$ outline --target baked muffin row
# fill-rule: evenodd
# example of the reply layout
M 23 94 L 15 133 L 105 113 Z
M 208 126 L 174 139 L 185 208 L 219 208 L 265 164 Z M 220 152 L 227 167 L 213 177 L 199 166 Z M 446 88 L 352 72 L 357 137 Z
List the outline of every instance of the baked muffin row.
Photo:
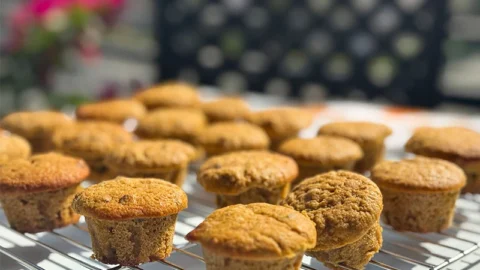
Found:
M 362 171 L 371 169 L 382 158 L 385 138 L 391 131 L 381 126 L 364 123 L 333 123 L 322 128 L 319 137 L 312 139 L 297 139 L 292 133 L 274 144 L 280 154 L 265 151 L 269 146 L 249 148 L 248 135 L 255 134 L 251 129 L 242 136 L 243 127 L 257 127 L 244 123 L 216 123 L 206 128 L 213 128 L 212 137 L 219 135 L 220 144 L 214 139 L 210 139 L 209 159 L 200 168 L 198 180 L 207 190 L 216 193 L 219 208 L 186 238 L 203 244 L 208 269 L 224 269 L 227 265 L 237 269 L 297 269 L 304 251 L 333 268 L 338 267 L 340 263 L 360 270 L 380 248 L 382 240 L 378 220 L 384 204 L 383 220 L 396 229 L 422 232 L 437 231 L 447 228 L 451 223 L 455 201 L 465 182 L 465 175 L 457 166 L 445 161 L 428 158 L 420 158 L 395 162 L 382 162 L 372 169 L 372 179 L 377 185 L 361 175 L 345 171 L 325 172 L 342 169 Z M 25 208 L 25 213 L 10 211 L 11 225 L 19 230 L 48 230 L 74 223 L 79 219 L 69 206 L 75 193 L 79 193 L 74 200 L 73 207 L 77 212 L 86 216 L 96 258 L 104 262 L 132 265 L 164 258 L 170 253 L 176 214 L 186 207 L 186 196 L 180 188 L 163 181 L 149 178 L 161 178 L 180 185 L 188 162 L 197 157 L 198 151 L 186 143 L 170 140 L 133 141 L 131 133 L 123 131 L 118 134 L 128 134 L 129 140 L 113 139 L 101 162 L 111 173 L 143 179 L 121 178 L 96 185 L 81 193 L 78 185 L 85 177 L 85 172 L 69 166 L 65 156 L 50 154 L 32 157 L 27 163 L 39 168 L 30 175 L 42 176 L 41 171 L 53 164 L 64 164 L 73 177 L 59 176 L 42 178 L 41 185 L 30 179 L 14 180 L 16 169 L 1 165 L 0 169 L 7 167 L 5 175 L 14 175 L 0 193 L 1 204 L 10 205 L 10 209 Z M 90 133 L 78 136 L 87 126 L 101 123 L 86 122 L 72 124 L 53 137 L 72 148 L 67 154 L 88 156 L 97 150 L 85 150 L 80 146 L 83 142 L 103 140 L 101 127 L 92 127 Z M 474 154 L 458 163 L 477 169 Z M 264 132 L 266 140 L 274 141 L 265 127 L 256 129 Z M 38 217 L 36 222 L 25 222 L 24 216 Z M 374 130 L 370 138 L 361 133 L 366 130 Z M 56 203 L 54 207 L 44 201 L 51 197 Z M 466 141 L 475 143 L 475 136 L 467 137 Z M 298 211 L 289 210 L 272 204 L 280 204 Z M 224 136 L 218 127 L 226 126 Z M 277 238 L 275 233 L 280 231 L 284 237 Z M 97 149 L 109 144 L 97 143 Z M 404 206 L 404 211 L 397 211 L 399 205 Z M 91 158 L 88 164 L 95 164 L 95 158 Z M 232 219 L 241 221 L 232 226 Z M 296 186 L 288 196 L 291 186 Z M 321 240 L 327 234 L 328 241 Z M 154 205 L 163 205 L 162 210 Z M 252 238 L 255 244 L 249 247 Z M 57 181 L 65 177 L 68 181 Z M 18 156 L 24 159 L 28 154 Z M 333 214 L 338 207 L 338 214 Z

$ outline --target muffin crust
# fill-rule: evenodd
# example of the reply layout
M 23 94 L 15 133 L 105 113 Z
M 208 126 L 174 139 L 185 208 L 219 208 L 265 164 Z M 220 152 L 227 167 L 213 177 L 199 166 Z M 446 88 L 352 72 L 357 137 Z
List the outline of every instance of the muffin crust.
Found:
M 315 138 L 307 139 L 296 138 L 288 140 L 281 145 L 278 151 L 283 154 L 290 156 L 295 159 L 298 163 L 314 165 L 328 165 L 326 166 L 342 165 L 346 163 L 360 159 L 363 155 L 361 148 L 357 144 L 350 140 L 338 137 L 324 136 L 320 136 Z
M 56 148 L 60 151 L 67 154 L 80 157 L 87 159 L 93 159 L 102 158 L 105 156 L 118 145 L 124 143 L 131 141 L 133 139 L 131 134 L 124 130 L 122 126 L 113 123 L 98 121 L 93 121 L 89 122 L 80 122 L 76 123 L 67 129 L 58 129 L 53 135 L 52 141 Z
M 188 200 L 186 194 L 177 186 L 162 180 L 156 179 L 140 179 L 121 177 L 117 177 L 116 179 L 102 182 L 85 189 L 84 191 L 76 195 L 72 204 L 73 209 L 84 216 L 98 219 L 117 220 L 125 220 L 135 218 L 144 218 L 163 217 L 178 213 L 187 207 Z
M 26 140 L 19 136 L 8 133 L 10 132 L 0 130 L 0 162 L 4 162 L 15 159 L 24 159 L 29 157 L 31 153 L 31 149 L 29 144 Z
M 388 136 L 392 133 L 391 129 L 383 124 L 379 124 L 370 122 L 334 122 L 325 125 L 321 127 L 318 133 L 320 135 L 329 135 L 343 137 L 348 138 L 359 143 L 363 143 L 374 142 L 380 140 L 382 141 Z
M 281 141 L 297 135 L 300 130 L 308 127 L 313 122 L 313 115 L 310 113 L 304 110 L 296 108 L 278 108 L 254 112 L 249 115 L 248 121 L 263 128 L 274 144 L 278 144 Z
M 365 177 L 355 173 L 344 171 L 333 171 L 328 173 L 323 174 L 307 179 L 295 187 L 289 195 L 284 200 L 281 204 L 307 214 L 310 219 L 316 224 L 317 234 L 317 243 L 313 251 L 335 249 L 357 241 L 371 229 L 378 221 L 383 207 L 382 200 L 382 195 L 379 189 L 372 181 Z
M 256 126 L 246 123 L 222 122 L 224 123 L 218 123 L 208 126 L 199 136 L 199 142 L 206 150 L 207 154 L 212 155 L 225 153 L 235 151 L 244 150 L 267 149 L 269 145 L 269 138 L 262 129 Z
M 195 155 L 195 149 L 191 146 L 178 140 L 159 140 L 157 141 L 137 141 L 121 145 L 114 149 L 112 151 L 106 158 L 106 163 L 111 167 L 117 169 L 128 170 L 169 169 L 181 166 L 187 164 Z
M 165 139 L 179 139 L 191 143 L 195 143 L 200 132 L 204 130 L 207 121 L 205 115 L 199 110 L 183 108 L 168 108 L 164 109 L 159 109 L 151 112 L 139 121 L 139 124 L 135 132 L 139 137 L 147 139 L 156 139 L 160 138 Z
M 8 115 L 1 120 L 0 127 L 28 139 L 49 136 L 58 127 L 72 123 L 72 119 L 68 117 L 63 113 L 51 111 L 34 111 L 32 112 L 16 112 Z
M 207 160 L 200 168 L 197 175 L 197 180 L 207 191 L 217 193 L 232 195 L 236 195 L 256 187 L 271 188 L 280 187 L 290 183 L 298 175 L 298 169 L 294 160 L 285 156 L 265 151 L 241 151 L 213 157 Z
M 405 146 L 406 151 L 425 156 L 436 157 L 453 161 L 457 159 L 470 160 L 480 160 L 480 133 L 474 131 L 466 128 L 458 127 L 446 127 L 442 128 L 424 127 L 416 130 Z
M 0 197 L 10 196 L 14 195 L 49 191 L 57 190 L 79 184 L 89 173 L 89 169 L 85 162 L 82 160 L 66 156 L 56 153 L 43 154 L 35 155 L 28 159 L 19 159 L 6 163 L 0 165 Z
M 78 119 L 83 120 L 99 120 L 113 122 L 118 123 L 122 123 L 126 120 L 130 118 L 139 119 L 144 116 L 146 112 L 146 108 L 139 101 L 133 100 L 123 100 L 120 99 L 116 100 L 109 100 L 100 102 L 85 104 L 79 106 L 76 111 L 76 115 Z
M 133 97 L 141 102 L 150 110 L 162 107 L 194 107 L 199 105 L 200 101 L 196 90 L 193 86 L 186 83 L 180 82 L 167 82 L 152 87 L 140 92 Z
M 201 108 L 207 117 L 210 122 L 231 121 L 236 121 L 245 119 L 248 115 L 250 111 L 248 104 L 243 100 L 239 98 L 223 98 L 205 103 L 201 104 Z
M 418 158 L 398 161 L 385 161 L 377 165 L 372 171 L 372 179 L 381 187 L 398 190 L 413 192 L 432 192 L 460 190 L 466 183 L 466 178 L 464 173 L 459 167 L 452 163 L 443 160 L 430 158 L 416 157 Z
M 187 241 L 200 242 L 203 247 L 219 255 L 223 255 L 232 258 L 241 258 L 254 260 L 284 258 L 291 258 L 304 251 L 315 246 L 316 233 L 314 223 L 300 213 L 288 208 L 261 203 L 255 203 L 246 205 L 235 205 L 226 207 L 215 211 L 210 215 L 196 228 L 186 236 Z

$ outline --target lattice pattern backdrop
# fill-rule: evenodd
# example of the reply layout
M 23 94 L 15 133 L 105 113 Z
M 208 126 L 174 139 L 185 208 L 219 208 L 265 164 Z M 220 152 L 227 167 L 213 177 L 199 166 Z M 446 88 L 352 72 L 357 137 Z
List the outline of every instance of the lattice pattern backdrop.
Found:
M 157 1 L 158 35 L 161 53 L 159 59 L 160 74 L 162 79 L 180 78 L 206 84 L 217 85 L 229 92 L 248 90 L 261 91 L 283 95 L 299 96 L 306 100 L 318 100 L 328 95 L 344 97 L 375 99 L 387 99 L 396 103 L 422 105 L 434 105 L 441 97 L 436 88 L 437 75 L 442 63 L 441 46 L 444 35 L 444 23 L 446 19 L 446 0 L 312 0 L 308 1 L 278 0 L 259 1 L 239 0 L 208 1 L 204 0 Z

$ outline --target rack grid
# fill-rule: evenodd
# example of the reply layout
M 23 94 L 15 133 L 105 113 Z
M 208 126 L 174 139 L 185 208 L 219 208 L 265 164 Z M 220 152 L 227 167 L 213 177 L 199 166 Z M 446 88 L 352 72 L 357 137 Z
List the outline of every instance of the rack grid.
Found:
M 197 225 L 210 213 L 214 210 L 213 196 L 203 191 L 199 185 L 195 183 L 195 174 L 192 170 L 184 187 L 189 197 L 189 206 L 186 210 L 179 213 L 174 240 L 174 249 L 172 255 L 164 261 L 149 263 L 136 267 L 127 267 L 107 265 L 101 263 L 90 258 L 91 250 L 91 244 L 86 225 L 82 219 L 77 224 L 64 228 L 38 234 L 18 233 L 9 227 L 2 210 L 0 210 L 0 254 L 5 258 L 10 258 L 10 263 L 5 260 L 1 269 L 23 269 L 17 267 L 21 265 L 24 269 L 53 269 L 52 263 L 60 269 L 120 270 L 133 269 L 205 269 L 200 246 L 184 240 L 184 236 Z M 433 270 L 442 269 L 480 269 L 480 196 L 464 195 L 459 198 L 453 226 L 449 229 L 439 233 L 420 234 L 408 232 L 398 232 L 383 223 L 383 231 L 384 243 L 382 249 L 367 265 L 367 269 L 385 269 L 389 270 L 406 269 L 429 269 Z M 325 269 L 321 263 L 310 257 L 304 256 L 302 268 L 307 270 L 318 269 Z M 40 259 L 47 260 L 52 264 L 40 263 Z M 46 253 L 49 255 L 38 258 L 38 254 Z M 340 267 L 344 269 L 353 269 L 345 266 Z M 3 264 L 0 255 L 0 266 Z

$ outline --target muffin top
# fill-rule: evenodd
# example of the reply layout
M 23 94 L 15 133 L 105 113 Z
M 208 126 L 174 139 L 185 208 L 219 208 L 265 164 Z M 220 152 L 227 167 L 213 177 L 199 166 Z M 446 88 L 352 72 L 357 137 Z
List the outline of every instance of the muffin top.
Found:
M 0 165 L 0 196 L 39 192 L 56 190 L 68 187 L 79 183 L 85 179 L 89 173 L 89 168 L 83 160 L 70 157 L 55 153 L 49 153 L 31 156 L 29 159 L 18 159 L 7 162 Z
M 139 119 L 145 115 L 146 111 L 145 107 L 139 101 L 133 100 L 109 100 L 100 102 L 85 104 L 78 107 L 76 111 L 76 115 L 78 119 L 85 120 L 100 120 L 112 122 L 121 123 L 130 118 Z
M 263 128 L 271 138 L 279 137 L 290 136 L 295 133 L 295 134 L 301 130 L 310 126 L 313 120 L 313 114 L 304 110 L 297 108 L 289 108 L 285 107 L 283 108 L 277 108 L 261 111 L 251 113 L 248 118 L 248 121 Z
M 391 129 L 385 125 L 371 122 L 355 122 L 352 121 L 348 122 L 333 122 L 325 125 L 321 127 L 318 133 L 320 135 L 328 135 L 344 137 L 353 140 L 358 143 L 366 143 L 371 142 L 382 141 L 392 133 Z
M 193 143 L 201 131 L 204 130 L 207 121 L 205 115 L 199 110 L 183 108 L 167 108 L 156 110 L 148 114 L 138 122 L 139 124 L 135 132 L 139 136 L 143 138 L 153 139 L 156 138 L 175 138 L 187 141 Z
M 211 125 L 201 132 L 198 138 L 199 143 L 209 151 L 209 149 L 214 150 L 213 152 L 226 152 L 238 150 L 257 149 L 267 149 L 269 145 L 269 139 L 266 133 L 260 128 L 254 125 L 248 123 L 234 122 L 219 122 Z
M 200 242 L 203 247 L 213 251 L 217 254 L 233 258 L 258 259 L 290 258 L 298 255 L 306 250 L 315 246 L 316 233 L 315 226 L 309 219 L 300 213 L 289 208 L 263 203 L 254 203 L 246 205 L 238 204 L 219 209 L 210 214 L 197 228 L 187 234 L 186 239 L 193 242 Z
M 428 192 L 443 191 L 460 190 L 466 183 L 466 177 L 462 169 L 450 162 L 438 159 L 419 157 L 413 159 L 406 159 L 399 161 L 384 161 L 374 167 L 372 171 L 372 180 L 376 182 L 380 187 L 412 192 Z
M 78 156 L 89 159 L 94 158 L 102 158 L 117 146 L 132 140 L 132 135 L 128 132 L 120 125 L 108 122 L 90 121 L 92 122 L 78 122 L 67 129 L 59 129 L 53 134 L 52 141 L 57 150 L 73 156 Z
M 6 131 L 0 130 L 0 162 L 5 162 L 11 160 L 20 158 L 24 159 L 29 157 L 31 153 L 31 148 L 29 144 L 26 140 L 19 136 L 10 133 Z
M 96 185 L 92 185 L 76 195 L 72 203 L 72 208 L 78 213 L 87 217 L 110 220 L 123 220 L 141 218 L 151 218 L 168 216 L 179 212 L 187 207 L 188 201 L 187 196 L 183 190 L 175 185 L 163 180 L 150 178 L 134 178 L 118 177 L 112 180 L 104 181 Z
M 263 188 L 272 189 L 290 183 L 298 174 L 298 167 L 294 160 L 288 157 L 266 151 L 255 151 L 243 151 L 235 152 L 213 157 L 207 160 L 200 168 L 197 174 L 197 180 L 207 191 L 216 193 L 233 195 L 241 193 L 251 188 L 259 187 Z
M 248 104 L 243 100 L 239 98 L 222 98 L 217 100 L 209 102 L 203 103 L 201 106 L 201 108 L 209 120 L 213 122 L 228 121 L 232 121 L 245 119 L 248 115 L 250 111 Z
M 153 109 L 163 107 L 193 107 L 199 104 L 200 100 L 197 92 L 194 86 L 186 83 L 178 82 L 167 82 L 152 87 L 140 92 L 133 97 L 138 100 L 144 104 L 148 109 Z
M 362 175 L 346 171 L 332 171 L 305 180 L 295 187 L 292 191 L 280 204 L 290 207 L 300 212 L 306 213 L 311 220 L 316 224 L 317 234 L 317 243 L 314 250 L 325 250 L 337 248 L 356 241 L 360 239 L 374 224 L 378 222 L 383 207 L 382 200 L 382 195 L 378 187 L 370 180 Z
M 358 160 L 363 157 L 363 153 L 359 145 L 352 141 L 351 140 L 338 137 L 324 136 L 319 136 L 319 137 L 308 139 L 294 138 L 283 143 L 278 150 L 281 153 L 289 156 L 293 158 L 298 162 L 303 164 L 320 165 L 339 165 Z
M 406 151 L 425 156 L 437 157 L 454 161 L 457 159 L 470 160 L 480 160 L 480 133 L 474 131 L 466 128 L 458 127 L 446 127 L 442 128 L 424 127 L 416 130 L 413 135 L 408 141 L 405 146 Z
M 156 141 L 139 141 L 122 144 L 112 150 L 106 158 L 105 162 L 109 167 L 124 170 L 158 169 L 171 169 L 186 165 L 190 161 L 195 157 L 195 149 L 187 143 L 175 140 L 160 140 Z
M 1 120 L 0 125 L 2 128 L 17 134 L 25 138 L 29 139 L 50 136 L 55 129 L 61 126 L 72 123 L 72 119 L 60 112 L 48 111 L 33 111 L 31 112 L 18 112 L 12 113 L 6 116 Z

